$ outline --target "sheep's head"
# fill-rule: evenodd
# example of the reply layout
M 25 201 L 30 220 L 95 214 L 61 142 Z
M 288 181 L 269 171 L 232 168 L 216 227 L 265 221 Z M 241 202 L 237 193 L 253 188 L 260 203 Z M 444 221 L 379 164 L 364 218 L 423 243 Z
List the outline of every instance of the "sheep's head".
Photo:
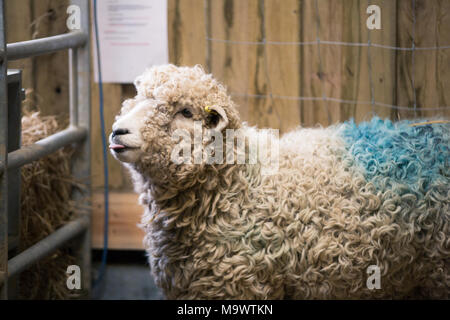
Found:
M 179 146 L 181 138 L 177 132 L 181 130 L 188 133 L 194 143 L 194 130 L 201 124 L 202 133 L 214 131 L 222 132 L 225 137 L 225 129 L 238 129 L 240 125 L 239 116 L 225 88 L 210 75 L 205 73 L 200 66 L 191 67 L 177 67 L 173 65 L 164 65 L 149 69 L 136 79 L 135 84 L 137 91 L 136 98 L 125 100 L 120 114 L 116 118 L 110 138 L 110 148 L 113 156 L 139 172 L 144 178 L 158 183 L 175 184 L 182 187 L 205 178 L 202 173 L 207 166 L 205 162 L 192 161 L 188 163 L 177 163 L 173 161 L 173 150 Z M 204 145 L 210 141 L 203 140 Z

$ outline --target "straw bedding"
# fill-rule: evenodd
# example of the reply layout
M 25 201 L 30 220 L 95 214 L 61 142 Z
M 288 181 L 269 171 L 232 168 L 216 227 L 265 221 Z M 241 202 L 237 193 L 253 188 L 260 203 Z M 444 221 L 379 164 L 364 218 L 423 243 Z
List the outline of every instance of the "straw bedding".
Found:
M 75 206 L 70 197 L 73 187 L 77 185 L 70 172 L 70 159 L 73 152 L 72 148 L 63 148 L 46 157 L 22 167 L 21 174 L 21 210 L 20 233 L 20 252 L 44 238 L 69 221 L 74 214 Z M 61 299 L 68 298 L 69 293 L 66 287 L 66 270 L 68 265 L 74 264 L 74 257 L 68 248 L 63 248 L 34 265 L 20 275 L 19 284 L 19 298 L 26 299 Z M 29 145 L 61 130 L 55 116 L 40 116 L 39 112 L 25 112 L 22 121 L 22 146 Z

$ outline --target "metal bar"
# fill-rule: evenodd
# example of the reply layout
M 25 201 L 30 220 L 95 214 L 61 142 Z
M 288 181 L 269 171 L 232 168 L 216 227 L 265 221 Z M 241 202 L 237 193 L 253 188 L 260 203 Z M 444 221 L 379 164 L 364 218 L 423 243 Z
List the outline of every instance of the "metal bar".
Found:
M 82 193 L 76 188 L 71 198 L 77 203 L 86 204 L 82 206 L 88 208 L 82 214 L 86 216 L 88 223 L 87 229 L 81 237 L 76 257 L 82 271 L 82 290 L 88 294 L 84 297 L 89 298 L 91 287 L 91 219 L 92 215 L 91 196 L 91 146 L 90 139 L 85 139 L 75 151 L 72 157 L 72 171 L 73 175 L 87 183 Z M 76 87 L 77 115 L 78 125 L 86 129 L 89 137 L 91 133 L 91 95 L 90 72 L 90 41 L 87 41 L 85 46 L 78 48 L 72 60 L 74 64 L 72 67 L 77 74 L 70 81 L 77 81 L 70 86 Z M 83 32 L 89 35 L 90 25 L 90 1 L 86 0 L 71 0 L 71 5 L 75 5 L 80 8 L 81 18 L 81 27 Z
M 8 110 L 8 153 L 15 151 L 20 149 L 21 137 L 21 111 L 22 91 L 21 70 L 8 70 L 7 98 Z M 21 168 L 11 169 L 7 169 L 8 183 L 8 255 L 13 256 L 18 253 L 20 228 L 20 215 L 21 179 Z M 17 299 L 18 295 L 18 277 L 8 278 L 8 299 Z M 18 241 L 15 244 L 10 241 L 15 239 Z
M 77 73 L 78 65 L 78 57 L 76 48 L 71 48 L 73 49 L 69 49 L 69 93 L 70 125 L 74 126 L 78 126 L 78 71 Z
M 86 44 L 88 39 L 87 32 L 74 31 L 69 33 L 38 39 L 20 42 L 12 43 L 7 45 L 7 56 L 8 60 L 16 60 L 50 53 L 66 49 L 80 47 Z
M 89 220 L 85 217 L 80 217 L 78 219 L 68 223 L 34 245 L 14 257 L 8 261 L 8 278 L 18 274 L 34 263 L 50 254 L 67 242 L 83 232 L 89 225 Z
M 5 174 L 0 171 L 0 278 L 3 278 L 3 286 L 0 282 L 0 299 L 7 299 L 8 295 L 8 283 L 6 275 L 8 271 L 8 202 L 8 187 L 7 174 Z M 7 168 L 8 164 L 8 116 L 7 93 L 7 60 L 5 56 L 0 61 L 0 166 Z M 0 51 L 5 52 L 6 46 L 6 33 L 4 9 L 4 1 L 0 0 Z
M 13 169 L 18 168 L 26 164 L 39 159 L 50 154 L 60 148 L 76 142 L 80 142 L 87 137 L 87 132 L 86 128 L 71 127 L 38 141 L 32 145 L 23 147 L 20 149 L 9 153 L 8 158 L 8 169 Z M 4 166 L 0 163 L 0 173 L 4 171 Z
M 19 70 L 13 70 L 9 69 L 7 73 L 8 81 L 7 87 L 8 97 L 7 101 L 8 107 L 8 152 L 10 153 L 20 149 L 21 137 L 21 108 L 22 96 L 21 92 L 22 86 L 21 76 L 22 72 Z M 8 170 L 8 237 L 11 238 L 11 237 L 19 234 L 20 208 L 20 187 L 21 183 L 20 174 L 20 168 Z M 11 253 L 11 244 L 9 241 L 9 250 Z

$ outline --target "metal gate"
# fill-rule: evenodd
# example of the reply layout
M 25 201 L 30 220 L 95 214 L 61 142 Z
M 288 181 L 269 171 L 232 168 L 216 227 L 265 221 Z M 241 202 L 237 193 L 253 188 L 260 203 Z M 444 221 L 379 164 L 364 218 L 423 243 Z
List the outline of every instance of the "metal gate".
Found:
M 81 282 L 83 291 L 89 292 L 91 283 L 90 275 L 91 251 L 90 237 L 91 213 L 90 209 L 78 214 L 76 218 L 39 242 L 15 256 L 8 258 L 8 251 L 12 243 L 16 240 L 14 236 L 8 238 L 8 230 L 17 229 L 19 221 L 19 193 L 20 188 L 14 187 L 20 178 L 20 167 L 26 164 L 46 156 L 60 148 L 75 143 L 79 144 L 72 159 L 72 172 L 75 177 L 87 177 L 90 181 L 90 63 L 89 40 L 89 25 L 90 9 L 88 0 L 72 0 L 71 3 L 80 7 L 81 29 L 60 35 L 28 41 L 6 44 L 5 15 L 5 8 L 4 1 L 0 0 L 0 162 L 0 299 L 8 299 L 8 279 L 17 275 L 28 267 L 51 253 L 72 239 L 76 242 L 77 262 L 81 270 Z M 68 128 L 39 141 L 32 145 L 20 148 L 8 153 L 8 142 L 12 140 L 8 133 L 20 134 L 20 127 L 7 128 L 14 123 L 10 119 L 17 111 L 12 108 L 12 97 L 8 97 L 8 78 L 10 82 L 20 79 L 20 72 L 7 71 L 7 61 L 26 58 L 69 49 L 69 86 L 70 124 Z M 84 192 L 74 191 L 72 198 L 77 201 L 90 201 L 91 193 L 90 182 Z

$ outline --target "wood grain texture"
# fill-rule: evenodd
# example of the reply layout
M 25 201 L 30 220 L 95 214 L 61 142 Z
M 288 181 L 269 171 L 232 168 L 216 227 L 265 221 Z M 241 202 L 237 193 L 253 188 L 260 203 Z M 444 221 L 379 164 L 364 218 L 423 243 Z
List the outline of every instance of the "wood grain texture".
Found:
M 301 71 L 299 67 L 301 59 L 301 47 L 297 45 L 269 45 L 265 46 L 267 58 L 265 65 L 268 79 L 268 85 L 267 90 L 274 95 L 279 96 L 296 97 L 300 95 L 301 79 Z M 265 0 L 265 37 L 267 41 L 290 42 L 299 42 L 301 22 L 300 18 L 301 10 L 299 1 L 295 0 Z M 274 115 L 270 123 L 265 126 L 273 126 L 279 129 L 281 133 L 291 130 L 300 124 L 300 107 L 301 103 L 299 100 L 281 99 L 275 99 L 270 106 Z
M 386 104 L 396 105 L 396 51 L 390 49 L 371 47 L 370 52 L 372 71 L 373 94 L 375 101 Z M 397 8 L 396 1 L 384 0 L 376 0 L 369 3 L 378 5 L 382 8 L 381 17 L 381 30 L 369 30 L 371 43 L 391 46 L 395 47 L 397 38 Z M 374 106 L 375 114 L 383 118 L 388 118 L 395 119 L 396 111 L 393 109 L 381 106 Z
M 191 66 L 200 64 L 206 67 L 206 41 L 204 4 L 204 0 L 192 0 L 188 1 L 182 0 L 168 0 L 168 26 L 169 48 L 169 61 L 175 64 Z
M 91 180 L 93 188 L 101 188 L 104 184 L 102 142 L 100 126 L 99 98 L 99 89 L 98 84 L 94 83 L 92 78 L 91 117 L 91 122 L 93 127 L 91 137 L 91 159 L 92 175 Z M 108 137 L 112 130 L 112 125 L 116 116 L 120 111 L 122 100 L 122 85 L 118 84 L 111 84 L 103 83 L 104 107 L 105 134 Z M 109 186 L 114 189 L 123 189 L 127 184 L 127 174 L 120 162 L 114 159 L 107 149 L 109 181 Z
M 450 88 L 450 49 L 444 50 L 437 50 L 415 51 L 415 66 L 414 70 L 417 105 L 419 109 L 419 115 L 423 117 L 428 117 L 431 115 L 450 115 L 450 110 L 439 112 L 428 110 L 428 109 L 445 106 L 450 106 L 450 93 L 448 89 Z M 415 38 L 417 47 L 434 47 L 448 45 L 450 44 L 450 1 L 432 1 L 433 3 L 418 0 L 416 3 L 416 19 Z
M 137 226 L 140 221 L 144 208 L 138 204 L 138 195 L 133 193 L 124 193 L 114 192 L 110 194 L 110 212 L 109 216 L 108 245 L 109 249 L 126 249 L 139 250 L 143 249 L 143 240 L 144 234 L 142 230 Z M 92 232 L 92 247 L 99 249 L 103 247 L 104 208 L 103 193 L 93 193 L 93 209 Z
M 397 110 L 397 118 L 400 119 L 411 118 L 415 116 L 414 111 L 414 97 L 416 93 L 412 83 L 413 67 L 412 68 L 413 55 L 411 51 L 397 51 L 396 56 L 396 89 L 397 95 L 396 104 L 402 106 L 410 108 L 412 110 Z M 413 44 L 413 14 L 412 1 L 400 0 L 397 3 L 397 45 L 400 47 L 411 48 Z
M 60 51 L 53 53 L 36 57 L 33 71 L 34 77 L 36 102 L 43 115 L 57 115 L 62 119 L 67 119 L 69 110 L 68 65 L 68 51 Z M 40 0 L 32 2 L 33 16 L 33 38 L 37 38 L 66 33 L 67 31 L 66 21 L 67 17 L 66 10 L 69 4 L 69 0 Z
M 319 100 L 306 100 L 302 101 L 302 124 L 305 126 L 313 126 L 317 124 L 326 125 L 332 124 L 333 120 L 340 117 L 339 109 L 332 103 L 322 100 L 323 96 L 332 97 L 338 97 L 339 73 L 339 64 L 341 52 L 339 47 L 331 47 L 327 45 L 310 44 L 301 47 L 302 53 L 302 90 L 301 95 L 305 97 L 315 97 Z M 335 40 L 341 40 L 342 26 L 340 22 L 343 12 L 343 7 L 335 2 L 312 1 L 302 1 L 302 27 L 301 42 L 314 42 L 318 43 L 317 39 L 330 41 Z M 327 61 L 330 56 L 333 61 Z M 333 24 L 333 28 L 329 27 Z
M 225 84 L 230 92 L 239 94 L 266 95 L 266 87 L 264 64 L 264 51 L 262 46 L 219 42 L 209 42 L 211 55 L 210 57 L 211 71 L 215 77 Z M 262 16 L 261 11 L 262 1 L 254 0 L 247 1 L 225 0 L 209 1 L 209 9 L 207 13 L 211 18 L 210 28 L 211 32 L 210 37 L 217 39 L 235 41 L 261 41 L 263 34 L 261 20 Z M 243 97 L 234 99 L 243 119 L 254 125 L 264 126 L 268 121 L 266 112 L 268 101 L 264 99 Z
M 10 43 L 28 40 L 32 38 L 32 30 L 31 25 L 33 18 L 33 12 L 30 4 L 30 0 L 7 0 L 5 2 L 6 18 L 7 42 Z M 33 73 L 34 59 L 32 58 L 13 61 L 8 61 L 8 68 L 19 69 L 23 70 L 22 75 L 22 84 L 24 88 L 34 90 L 34 82 Z
M 397 80 L 396 84 L 397 98 L 397 105 L 409 106 L 410 110 L 398 112 L 398 117 L 403 118 L 440 116 L 449 116 L 449 111 L 434 111 L 429 109 L 450 105 L 450 94 L 448 89 L 450 85 L 450 53 L 448 49 L 441 50 L 427 50 L 403 51 L 397 52 Z M 450 22 L 450 3 L 446 1 L 430 1 L 416 0 L 414 11 L 411 1 L 399 0 L 397 4 L 398 20 L 397 42 L 400 47 L 411 47 L 413 42 L 417 48 L 444 46 L 450 44 L 450 36 L 448 30 L 448 26 Z M 414 113 L 414 104 L 417 109 Z M 414 27 L 414 18 L 416 22 Z

